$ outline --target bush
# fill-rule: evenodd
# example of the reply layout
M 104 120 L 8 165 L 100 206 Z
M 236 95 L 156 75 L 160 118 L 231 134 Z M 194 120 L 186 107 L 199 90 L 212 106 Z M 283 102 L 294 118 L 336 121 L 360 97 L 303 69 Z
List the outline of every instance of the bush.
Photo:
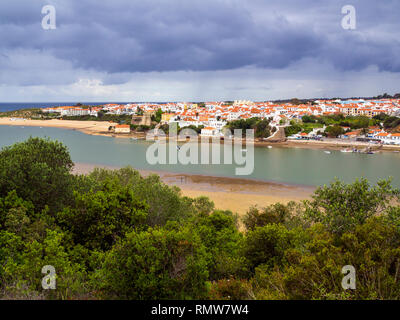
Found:
M 294 231 L 290 231 L 282 225 L 274 224 L 270 224 L 263 227 L 258 227 L 253 230 L 248 232 L 244 243 L 243 254 L 246 259 L 249 272 L 254 272 L 255 268 L 260 265 L 264 265 L 271 269 L 275 265 L 281 265 L 284 260 L 284 251 L 294 246 L 297 237 Z
M 253 118 L 236 120 L 229 122 L 226 127 L 232 131 L 236 129 L 241 129 L 243 137 L 245 137 L 247 128 L 248 129 L 254 129 L 255 131 L 255 138 L 265 138 L 269 137 L 271 133 L 271 129 L 269 125 L 269 124 L 271 120 L 267 119 L 261 119 L 254 117 Z
M 279 203 L 260 209 L 256 207 L 251 207 L 244 217 L 243 222 L 247 230 L 253 230 L 257 227 L 261 227 L 270 224 L 283 224 L 290 228 L 290 227 L 294 226 L 298 226 L 302 224 L 300 217 L 301 211 L 300 205 L 292 201 L 286 205 Z
M 105 250 L 109 249 L 114 243 L 128 232 L 135 228 L 142 228 L 146 220 L 148 207 L 145 201 L 139 200 L 130 187 L 125 187 L 110 181 L 105 181 L 100 190 L 86 193 L 75 193 L 75 201 L 71 206 L 66 208 L 61 212 L 57 216 L 58 223 L 67 231 L 72 233 L 74 242 L 83 245 L 88 248 Z
M 254 279 L 255 294 L 258 299 L 352 299 L 398 299 L 400 295 L 400 281 L 398 274 L 400 267 L 400 237 L 396 229 L 385 222 L 383 218 L 374 217 L 367 220 L 365 224 L 357 226 L 353 231 L 345 233 L 338 239 L 319 223 L 307 230 L 307 241 L 304 248 L 296 248 L 285 251 L 287 262 L 283 267 L 277 267 L 273 270 L 257 267 Z M 344 265 L 353 265 L 356 271 L 356 290 L 350 290 L 344 291 L 341 285 L 343 277 L 341 271 Z
M 328 135 L 328 136 L 337 138 L 338 136 L 343 134 L 344 133 L 344 129 L 341 126 L 337 125 L 333 125 L 335 126 L 330 126 L 325 129 L 325 131 Z
M 300 125 L 296 124 L 289 126 L 284 128 L 285 132 L 286 137 L 287 136 L 290 136 L 298 133 L 301 132 L 302 129 Z
M 96 169 L 86 177 L 80 177 L 79 183 L 82 187 L 79 187 L 79 192 L 87 192 L 90 190 L 100 190 L 102 185 L 109 180 L 114 181 L 115 186 L 121 185 L 131 189 L 138 198 L 146 202 L 149 207 L 146 220 L 146 224 L 150 226 L 163 226 L 168 221 L 179 221 L 191 217 L 194 213 L 204 209 L 208 212 L 214 208 L 205 197 L 201 203 L 198 199 L 192 199 L 181 197 L 179 188 L 175 187 L 171 187 L 162 182 L 159 176 L 155 175 L 150 175 L 144 178 L 140 176 L 139 172 L 129 167 L 116 170 Z
M 209 280 L 215 280 L 237 276 L 243 273 L 244 262 L 240 254 L 243 238 L 242 234 L 237 229 L 235 218 L 230 211 L 215 211 L 211 214 L 196 216 L 193 220 L 193 232 L 198 234 L 208 254 L 207 259 L 207 267 L 209 271 Z
M 205 298 L 207 294 L 206 282 L 208 275 L 206 264 L 206 255 L 204 247 L 190 229 L 170 230 L 159 228 L 141 232 L 130 232 L 125 239 L 114 246 L 112 250 L 106 254 L 105 261 L 97 277 L 97 282 L 105 297 L 123 299 L 193 299 Z
M 390 180 L 385 180 L 378 182 L 377 186 L 371 187 L 366 179 L 360 179 L 351 184 L 345 184 L 337 180 L 330 185 L 317 188 L 314 193 L 312 202 L 308 200 L 304 202 L 305 208 L 305 217 L 314 223 L 319 222 L 326 226 L 330 232 L 339 234 L 352 229 L 356 226 L 365 223 L 367 219 L 375 215 L 387 213 L 391 208 L 391 202 L 398 200 L 399 190 L 391 187 Z
M 247 280 L 243 279 L 223 279 L 212 283 L 209 295 L 209 299 L 214 300 L 247 300 L 254 299 L 254 296 L 252 290 L 251 284 Z
M 27 141 L 16 144 L 10 147 L 3 148 L 0 152 L 0 196 L 5 196 L 11 191 L 16 191 L 17 195 L 27 201 L 31 201 L 37 212 L 43 210 L 47 205 L 53 214 L 62 208 L 70 202 L 72 198 L 72 187 L 71 172 L 73 163 L 66 147 L 59 142 L 40 138 L 29 138 Z

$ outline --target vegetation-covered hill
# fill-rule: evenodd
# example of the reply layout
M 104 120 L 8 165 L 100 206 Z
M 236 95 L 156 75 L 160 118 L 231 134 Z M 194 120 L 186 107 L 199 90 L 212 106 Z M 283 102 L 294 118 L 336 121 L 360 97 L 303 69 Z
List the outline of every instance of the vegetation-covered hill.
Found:
M 0 112 L 0 117 L 8 117 L 13 118 L 11 117 L 20 118 L 36 118 L 40 117 L 41 113 L 41 109 L 37 108 L 31 108 L 27 109 L 22 109 L 10 111 Z
M 300 203 L 278 204 L 264 208 L 251 207 L 243 220 L 247 232 L 238 232 L 238 218 L 232 212 L 215 209 L 213 203 L 204 197 L 193 199 L 182 197 L 178 188 L 166 186 L 156 175 L 144 178 L 130 167 L 115 171 L 97 170 L 88 175 L 71 175 L 73 165 L 66 147 L 55 141 L 32 138 L 0 151 L 0 297 L 10 299 L 292 299 L 400 299 L 400 218 L 399 191 L 392 188 L 388 180 L 371 187 L 365 179 L 348 185 L 337 181 L 316 190 L 313 200 Z M 341 286 L 343 275 L 341 271 L 344 265 L 354 265 L 356 272 L 356 290 L 344 290 Z M 43 290 L 41 268 L 46 265 L 54 266 L 57 276 L 55 290 Z

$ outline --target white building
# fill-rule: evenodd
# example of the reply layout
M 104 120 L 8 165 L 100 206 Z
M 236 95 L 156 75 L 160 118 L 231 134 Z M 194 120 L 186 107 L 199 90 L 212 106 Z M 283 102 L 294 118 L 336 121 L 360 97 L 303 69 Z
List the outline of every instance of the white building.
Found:
M 89 109 L 75 108 L 68 108 L 66 109 L 62 109 L 61 111 L 61 115 L 64 116 L 83 116 L 91 114 Z
M 201 130 L 201 135 L 203 136 L 207 136 L 211 137 L 220 136 L 220 130 L 217 129 L 212 127 L 206 127 Z

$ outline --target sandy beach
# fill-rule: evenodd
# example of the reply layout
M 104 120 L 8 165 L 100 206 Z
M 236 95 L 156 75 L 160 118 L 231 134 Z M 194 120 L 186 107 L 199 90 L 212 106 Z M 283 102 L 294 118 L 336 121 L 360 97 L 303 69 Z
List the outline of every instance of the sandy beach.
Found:
M 292 201 L 299 201 L 310 198 L 315 188 L 307 186 L 289 185 L 248 179 L 221 177 L 216 177 L 163 172 L 161 171 L 152 171 L 138 170 L 143 175 L 156 174 L 160 176 L 162 181 L 169 185 L 173 185 L 177 186 L 181 189 L 184 196 L 193 197 L 206 196 L 210 198 L 218 209 L 230 210 L 241 215 L 245 214 L 251 206 L 256 205 L 260 207 L 264 207 L 278 202 L 285 203 Z M 92 171 L 96 167 L 111 169 L 118 169 L 118 167 L 106 166 L 100 166 L 89 164 L 75 163 L 74 173 L 81 174 L 86 174 Z
M 14 120 L 13 118 L 0 117 L 0 125 L 19 126 L 26 126 L 47 127 L 64 128 L 66 129 L 77 130 L 87 134 L 96 135 L 112 135 L 108 132 L 108 128 L 115 125 L 115 123 L 106 121 L 87 121 L 65 120 L 56 119 L 48 120 L 41 120 L 19 119 Z

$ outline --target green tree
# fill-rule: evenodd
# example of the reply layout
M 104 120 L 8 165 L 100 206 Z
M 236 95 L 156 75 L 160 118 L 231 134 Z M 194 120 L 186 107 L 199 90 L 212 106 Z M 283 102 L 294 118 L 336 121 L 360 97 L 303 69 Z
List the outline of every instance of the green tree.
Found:
M 133 231 L 122 241 L 115 245 L 111 251 L 107 254 L 103 265 L 96 278 L 97 284 L 107 298 L 128 299 L 197 299 L 205 298 L 207 291 L 206 281 L 208 277 L 206 262 L 206 252 L 198 237 L 187 228 L 176 230 L 168 230 L 161 228 L 140 232 Z
M 0 233 L 0 239 L 1 247 L 5 246 L 8 257 L 2 264 L 0 268 L 0 274 L 3 273 L 3 283 L 6 287 L 6 297 L 14 299 L 38 299 L 42 298 L 53 299 L 68 299 L 73 297 L 77 298 L 82 297 L 87 293 L 85 286 L 86 272 L 81 265 L 72 263 L 68 257 L 68 253 L 63 245 L 64 234 L 56 231 L 47 230 L 47 234 L 43 241 L 21 242 L 21 238 L 11 233 Z M 48 290 L 44 293 L 42 289 L 42 281 L 43 275 L 41 272 L 42 268 L 47 265 L 54 266 L 56 273 L 56 290 Z M 14 251 L 18 249 L 18 254 Z
M 246 135 L 246 130 L 249 129 L 254 129 L 255 131 L 255 137 L 258 138 L 265 138 L 269 136 L 270 136 L 270 125 L 269 127 L 270 120 L 268 119 L 261 119 L 254 117 L 253 118 L 236 120 L 229 122 L 226 127 L 231 130 L 240 129 L 242 130 L 242 134 L 244 138 Z
M 331 137 L 335 137 L 335 138 L 344 133 L 344 129 L 342 127 L 338 125 L 333 125 L 335 126 L 330 126 L 326 128 L 325 132 Z
M 287 205 L 279 203 L 277 203 L 261 209 L 255 206 L 251 207 L 247 212 L 243 218 L 243 223 L 247 230 L 253 230 L 257 227 L 262 227 L 269 224 L 282 224 L 288 227 L 288 228 L 292 228 L 296 226 L 300 226 L 305 223 L 301 219 L 303 209 L 301 205 L 291 200 Z
M 364 116 L 359 116 L 358 118 L 357 116 L 354 122 L 351 126 L 352 128 L 356 129 L 365 128 L 365 129 L 369 127 L 371 121 L 368 117 Z
M 243 250 L 243 254 L 246 260 L 250 272 L 254 272 L 255 268 L 260 265 L 264 265 L 268 268 L 272 268 L 276 265 L 281 265 L 284 261 L 284 256 L 285 250 L 295 246 L 295 243 L 299 234 L 298 230 L 294 231 L 288 230 L 285 226 L 278 224 L 269 224 L 262 227 L 258 227 L 253 230 L 248 232 L 245 239 Z
M 59 142 L 40 138 L 29 138 L 27 141 L 15 144 L 12 146 L 3 148 L 0 152 L 0 196 L 5 196 L 11 191 L 15 190 L 18 195 L 25 200 L 32 202 L 38 212 L 48 206 L 54 213 L 72 200 L 71 170 L 73 163 L 66 147 Z
M 105 113 L 104 111 L 100 110 L 97 112 L 97 117 L 100 119 L 104 117 Z
M 110 179 L 115 180 L 115 184 L 120 184 L 133 190 L 133 193 L 140 199 L 144 201 L 148 204 L 148 212 L 146 220 L 146 224 L 150 226 L 162 226 L 168 221 L 177 221 L 186 219 L 199 210 L 194 207 L 195 200 L 187 198 L 181 196 L 179 187 L 171 187 L 162 182 L 159 176 L 155 175 L 150 175 L 147 177 L 141 177 L 139 172 L 129 167 L 116 170 L 96 169 L 86 177 L 80 179 L 81 191 L 85 192 L 91 189 L 98 190 L 104 182 Z M 205 201 L 202 205 L 209 206 Z
M 148 207 L 145 201 L 139 200 L 130 187 L 120 185 L 114 181 L 106 180 L 102 185 L 99 190 L 85 193 L 81 193 L 75 192 L 75 201 L 71 206 L 66 208 L 57 215 L 57 219 L 60 225 L 67 231 L 71 232 L 75 243 L 81 244 L 88 248 L 105 250 L 110 249 L 115 242 L 133 229 L 143 227 L 146 220 Z
M 352 229 L 356 226 L 365 223 L 367 219 L 375 215 L 382 214 L 386 214 L 391 207 L 391 202 L 398 201 L 399 190 L 392 188 L 390 180 L 385 180 L 378 182 L 376 186 L 371 187 L 367 180 L 363 178 L 351 184 L 345 184 L 337 180 L 332 183 L 328 186 L 318 187 L 314 193 L 313 200 L 304 201 L 306 218 L 313 222 L 319 222 L 326 226 L 331 232 L 339 234 Z
M 266 119 L 264 119 L 257 122 L 257 124 L 255 126 L 255 137 L 258 138 L 266 138 L 270 136 L 271 134 L 270 126 L 269 125 L 270 121 Z
M 160 123 L 162 117 L 163 111 L 161 109 L 161 108 L 157 110 L 154 115 L 151 116 L 153 117 L 151 117 L 153 121 L 157 121 L 155 122 Z
M 398 127 L 396 126 L 400 126 L 400 118 L 398 117 L 391 116 L 391 117 L 386 118 L 383 123 L 385 129 L 392 129 Z
M 316 117 L 313 115 L 305 115 L 302 117 L 302 121 L 305 123 L 315 123 L 316 121 Z
M 204 245 L 208 254 L 207 264 L 209 273 L 209 280 L 215 280 L 234 277 L 242 273 L 243 263 L 239 250 L 241 249 L 243 238 L 242 234 L 237 229 L 235 216 L 229 211 L 215 211 L 210 214 L 196 216 L 193 220 L 193 232 L 197 233 L 200 237 L 201 241 Z
M 286 137 L 287 136 L 290 136 L 298 133 L 301 132 L 302 129 L 300 125 L 296 123 L 290 124 L 292 125 L 284 128 Z
M 304 246 L 285 250 L 286 264 L 272 270 L 258 267 L 253 281 L 257 299 L 393 299 L 400 299 L 400 281 L 398 274 L 400 267 L 400 239 L 399 234 L 394 227 L 386 223 L 382 217 L 374 217 L 367 220 L 365 224 L 356 226 L 353 230 L 344 233 L 338 239 L 321 224 L 317 224 L 307 230 L 307 241 Z M 344 291 L 341 285 L 343 277 L 341 271 L 344 265 L 352 265 L 356 271 L 356 290 L 350 290 Z
M 32 203 L 24 200 L 17 195 L 16 191 L 11 191 L 4 197 L 0 197 L 0 230 L 7 229 L 13 226 L 16 228 L 22 228 L 25 223 L 26 222 L 34 217 L 34 207 Z M 11 231 L 16 231 L 15 229 Z

